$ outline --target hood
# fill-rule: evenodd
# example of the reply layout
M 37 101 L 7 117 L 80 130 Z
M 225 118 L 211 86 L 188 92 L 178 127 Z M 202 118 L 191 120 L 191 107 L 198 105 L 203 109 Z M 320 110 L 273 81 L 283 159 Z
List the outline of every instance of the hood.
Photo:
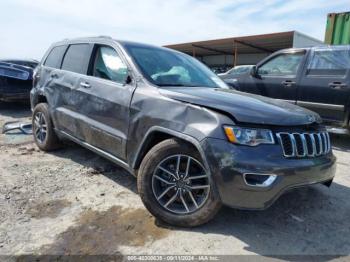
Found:
M 260 124 L 284 126 L 289 126 L 306 125 L 322 121 L 319 115 L 311 111 L 289 103 L 278 100 L 228 89 L 203 88 L 199 87 L 171 87 L 169 88 L 159 88 L 161 94 L 170 98 L 181 101 L 205 107 L 216 110 L 223 111 L 232 116 L 237 122 L 246 123 Z

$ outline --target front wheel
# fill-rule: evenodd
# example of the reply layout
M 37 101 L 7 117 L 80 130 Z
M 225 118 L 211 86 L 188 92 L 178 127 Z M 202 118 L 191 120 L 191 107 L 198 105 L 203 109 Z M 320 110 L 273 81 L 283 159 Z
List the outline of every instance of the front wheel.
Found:
M 191 227 L 200 225 L 207 222 L 216 214 L 220 207 L 221 203 L 214 187 L 214 184 L 208 172 L 204 166 L 201 158 L 197 150 L 190 145 L 181 141 L 174 139 L 169 139 L 158 144 L 149 151 L 143 160 L 140 167 L 138 179 L 138 189 L 142 200 L 146 207 L 154 216 L 171 225 Z

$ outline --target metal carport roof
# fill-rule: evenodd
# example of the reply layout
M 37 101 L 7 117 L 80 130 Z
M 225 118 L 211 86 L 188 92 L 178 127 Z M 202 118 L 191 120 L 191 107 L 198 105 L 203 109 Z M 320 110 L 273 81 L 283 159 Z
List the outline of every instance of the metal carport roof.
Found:
M 301 47 L 296 45 L 300 45 L 303 41 L 308 44 L 313 43 L 313 45 L 322 44 L 321 41 L 303 34 L 296 31 L 289 31 L 285 32 L 237 37 L 191 42 L 186 43 L 166 45 L 166 47 L 180 51 L 196 57 L 202 58 L 204 57 L 218 55 L 233 55 L 234 59 L 234 65 L 236 65 L 236 58 L 242 54 L 257 54 L 261 53 L 268 54 L 282 49 L 294 47 Z
M 281 49 L 293 47 L 293 43 L 295 31 L 289 31 L 287 32 L 283 32 L 267 34 L 256 35 L 237 37 L 226 38 L 220 39 L 201 41 L 191 42 L 178 44 L 166 45 L 165 47 L 171 48 L 191 55 L 198 56 L 207 56 L 221 54 L 233 55 L 236 51 L 240 54 L 255 53 L 271 53 Z

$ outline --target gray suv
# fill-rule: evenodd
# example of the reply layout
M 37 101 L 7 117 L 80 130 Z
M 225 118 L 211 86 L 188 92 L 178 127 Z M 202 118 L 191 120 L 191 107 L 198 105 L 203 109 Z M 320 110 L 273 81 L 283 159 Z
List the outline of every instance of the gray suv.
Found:
M 294 105 L 264 97 L 232 90 L 203 64 L 191 57 L 179 52 L 149 45 L 117 40 L 106 37 L 63 40 L 52 45 L 44 56 L 34 74 L 34 86 L 31 92 L 31 104 L 33 112 L 33 131 L 35 142 L 40 149 L 49 151 L 57 148 L 63 139 L 71 140 L 97 153 L 123 167 L 137 177 L 138 191 L 145 206 L 157 218 L 170 224 L 184 226 L 195 226 L 209 221 L 223 204 L 236 208 L 251 209 L 263 209 L 268 207 L 285 191 L 292 188 L 317 183 L 331 184 L 335 171 L 335 162 L 328 133 L 320 123 L 320 117 L 315 113 Z

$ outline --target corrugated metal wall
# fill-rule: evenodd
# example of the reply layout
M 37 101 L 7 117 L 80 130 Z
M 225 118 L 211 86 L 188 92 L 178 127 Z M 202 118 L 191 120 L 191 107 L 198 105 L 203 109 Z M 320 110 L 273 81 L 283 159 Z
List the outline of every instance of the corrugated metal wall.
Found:
M 328 14 L 327 20 L 326 31 L 325 39 L 325 43 L 334 45 L 349 44 L 350 44 L 350 12 L 345 12 L 347 13 L 332 13 Z

